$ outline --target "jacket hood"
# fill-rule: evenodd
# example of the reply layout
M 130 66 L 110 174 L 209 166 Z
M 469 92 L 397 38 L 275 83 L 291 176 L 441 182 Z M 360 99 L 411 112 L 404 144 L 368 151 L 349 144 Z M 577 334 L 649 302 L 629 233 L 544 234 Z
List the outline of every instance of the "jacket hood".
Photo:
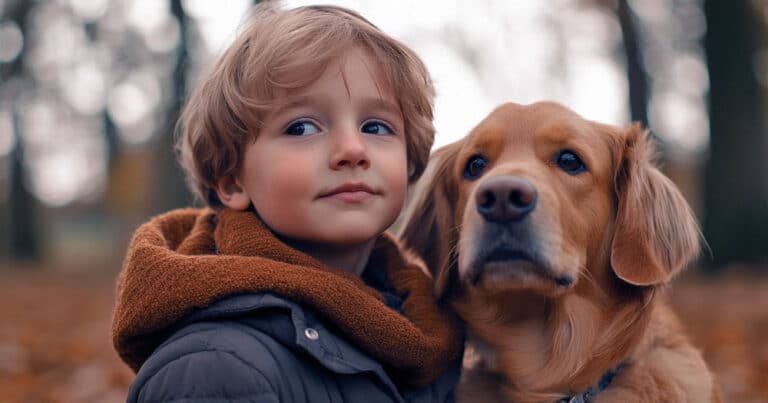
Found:
M 386 306 L 380 292 L 366 285 L 358 276 L 326 266 L 314 258 L 288 246 L 274 236 L 254 213 L 225 209 L 217 213 L 209 209 L 185 209 L 173 211 L 157 217 L 137 229 L 130 244 L 117 284 L 116 303 L 112 327 L 113 345 L 123 359 L 135 372 L 182 318 L 228 296 L 246 293 L 271 292 L 315 309 L 319 315 L 337 327 L 342 335 L 393 372 L 398 379 L 415 386 L 427 384 L 437 378 L 460 354 L 463 339 L 456 317 L 438 305 L 433 295 L 433 285 L 420 259 L 405 250 L 387 233 L 379 237 L 372 252 L 367 270 L 385 270 L 394 290 L 404 298 L 402 315 Z

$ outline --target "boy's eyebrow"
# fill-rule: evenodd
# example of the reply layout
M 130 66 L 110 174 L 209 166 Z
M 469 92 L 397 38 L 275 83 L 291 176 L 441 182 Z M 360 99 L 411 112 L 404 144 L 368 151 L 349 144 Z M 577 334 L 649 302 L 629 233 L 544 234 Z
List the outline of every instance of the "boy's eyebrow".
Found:
M 388 101 L 382 98 L 368 98 L 363 100 L 363 103 L 366 109 L 382 109 L 388 112 L 399 116 L 402 115 L 401 108 L 396 104 Z
M 277 104 L 276 105 L 270 114 L 277 115 L 288 109 L 323 103 L 323 100 L 318 97 L 303 95 L 298 96 L 290 96 L 284 101 Z M 402 114 L 401 109 L 397 104 L 378 97 L 373 97 L 369 98 L 364 98 L 361 102 L 363 109 L 381 109 L 398 116 Z
M 288 99 L 283 102 L 277 103 L 271 113 L 276 115 L 282 113 L 284 110 L 307 105 L 312 103 L 312 98 L 308 96 L 291 96 L 286 98 Z

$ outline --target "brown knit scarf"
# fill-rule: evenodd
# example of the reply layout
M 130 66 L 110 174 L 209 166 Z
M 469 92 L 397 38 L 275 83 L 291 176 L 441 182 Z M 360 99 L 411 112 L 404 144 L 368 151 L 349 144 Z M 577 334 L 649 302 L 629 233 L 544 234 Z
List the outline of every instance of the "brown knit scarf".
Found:
M 365 285 L 359 277 L 324 265 L 315 259 L 288 246 L 275 237 L 255 214 L 225 209 L 217 214 L 211 210 L 185 209 L 166 213 L 139 227 L 132 240 L 117 283 L 117 298 L 112 327 L 113 345 L 123 359 L 135 372 L 168 334 L 169 327 L 194 310 L 205 307 L 228 295 L 247 292 L 271 292 L 312 308 L 334 325 L 357 346 L 382 363 L 398 380 L 415 386 L 424 385 L 436 379 L 460 353 L 462 337 L 456 319 L 436 305 L 431 279 L 425 273 L 421 261 L 401 249 L 395 240 L 385 233 L 377 241 L 369 261 L 385 267 L 392 285 L 398 294 L 407 296 L 403 304 L 404 316 L 388 308 L 379 292 Z

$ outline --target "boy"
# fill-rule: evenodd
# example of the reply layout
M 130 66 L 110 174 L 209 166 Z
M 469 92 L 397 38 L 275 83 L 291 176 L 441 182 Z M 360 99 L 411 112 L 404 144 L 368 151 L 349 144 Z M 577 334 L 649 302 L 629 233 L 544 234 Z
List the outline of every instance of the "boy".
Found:
M 407 186 L 422 175 L 433 139 L 432 114 L 433 89 L 425 66 L 411 50 L 389 37 L 358 14 L 340 7 L 316 6 L 284 10 L 269 4 L 257 7 L 248 25 L 188 101 L 180 121 L 180 159 L 193 187 L 210 208 L 172 211 L 143 225 L 135 233 L 119 278 L 112 340 L 122 359 L 138 372 L 127 401 L 201 401 L 332 402 L 451 401 L 459 370 L 462 340 L 456 321 L 435 303 L 431 283 L 419 260 L 404 252 L 385 231 L 395 220 L 404 204 Z

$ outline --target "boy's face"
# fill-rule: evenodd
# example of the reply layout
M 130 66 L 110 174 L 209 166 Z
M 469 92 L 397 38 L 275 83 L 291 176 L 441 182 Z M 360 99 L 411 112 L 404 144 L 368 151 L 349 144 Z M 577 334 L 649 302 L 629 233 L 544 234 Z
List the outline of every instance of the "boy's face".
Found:
M 255 142 L 246 148 L 240 177 L 220 182 L 218 189 L 220 200 L 230 208 L 245 209 L 252 203 L 259 215 L 272 230 L 283 236 L 304 241 L 341 245 L 350 245 L 365 242 L 377 236 L 393 223 L 404 205 L 407 186 L 407 159 L 403 117 L 394 94 L 386 86 L 378 85 L 376 66 L 367 54 L 354 48 L 338 60 L 331 63 L 319 79 L 306 87 L 280 94 Z

